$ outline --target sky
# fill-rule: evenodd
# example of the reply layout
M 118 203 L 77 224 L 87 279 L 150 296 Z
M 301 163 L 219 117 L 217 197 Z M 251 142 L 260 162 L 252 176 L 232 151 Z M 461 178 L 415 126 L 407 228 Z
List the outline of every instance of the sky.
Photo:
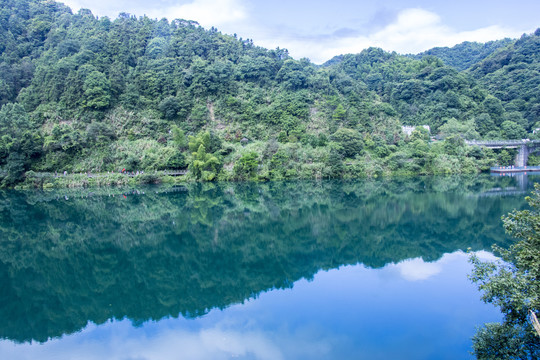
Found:
M 465 41 L 483 42 L 505 38 L 517 38 L 540 27 L 540 1 L 536 0 L 453 0 L 449 1 L 421 0 L 336 0 L 329 1 L 309 0 L 94 0 L 59 0 L 72 8 L 74 12 L 82 8 L 90 9 L 96 16 L 107 16 L 114 20 L 120 12 L 156 18 L 195 20 L 205 28 L 215 27 L 224 34 L 234 34 L 245 39 L 252 39 L 256 45 L 271 49 L 279 47 L 288 49 L 291 56 L 297 59 L 306 57 L 315 63 L 320 64 L 339 54 L 356 53 L 370 46 L 380 47 L 388 51 L 395 51 L 402 54 L 421 52 L 437 46 L 452 46 Z

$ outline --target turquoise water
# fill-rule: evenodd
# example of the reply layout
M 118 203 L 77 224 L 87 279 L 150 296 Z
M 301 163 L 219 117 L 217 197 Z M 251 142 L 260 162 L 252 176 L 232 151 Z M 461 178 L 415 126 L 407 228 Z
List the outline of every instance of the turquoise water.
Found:
M 467 248 L 488 259 L 491 245 L 509 245 L 499 217 L 514 209 L 525 208 L 524 196 L 532 179 L 481 176 L 465 178 L 429 178 L 344 182 L 298 182 L 254 184 L 232 183 L 37 192 L 0 191 L 0 359 L 213 359 L 230 358 L 253 359 L 445 359 L 470 358 L 471 339 L 477 325 L 501 319 L 497 309 L 480 301 L 480 295 L 467 278 L 469 271 Z

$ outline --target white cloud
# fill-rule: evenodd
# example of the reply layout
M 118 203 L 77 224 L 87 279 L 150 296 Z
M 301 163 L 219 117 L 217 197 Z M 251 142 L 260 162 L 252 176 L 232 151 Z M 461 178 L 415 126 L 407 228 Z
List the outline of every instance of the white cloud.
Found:
M 60 0 L 61 3 L 63 3 L 68 6 L 75 12 L 82 7 L 84 7 L 79 1 L 75 0 Z
M 95 15 L 102 16 L 108 16 L 114 19 L 121 12 L 127 12 L 126 8 L 129 9 L 129 3 L 122 1 L 98 0 L 60 0 L 60 1 L 71 8 L 75 14 L 79 9 L 83 8 L 90 9 Z
M 438 15 L 428 11 L 420 9 L 408 9 L 400 13 L 396 22 L 369 37 L 370 40 L 377 45 L 388 50 L 392 50 L 403 53 L 415 53 L 423 51 L 436 46 L 452 46 L 464 41 L 477 41 L 482 42 L 502 38 L 507 36 L 514 37 L 519 36 L 521 32 L 503 28 L 498 26 L 492 26 L 469 31 L 456 31 L 444 25 Z
M 121 12 L 127 12 L 139 16 L 146 15 L 152 18 L 166 18 L 170 20 L 178 18 L 189 20 L 195 20 L 205 27 L 220 26 L 225 24 L 241 22 L 247 17 L 247 11 L 243 0 L 194 0 L 180 4 L 176 1 L 160 0 L 154 1 L 150 7 L 147 3 L 137 1 L 133 2 L 126 0 L 113 1 L 105 0 L 62 0 L 65 4 L 71 7 L 75 13 L 81 8 L 89 8 L 94 13 L 99 16 L 108 16 L 114 19 Z
M 438 46 L 452 46 L 465 41 L 473 41 L 484 42 L 509 37 L 515 38 L 528 31 L 512 29 L 494 25 L 469 31 L 458 31 L 443 24 L 442 19 L 435 13 L 422 9 L 415 8 L 401 11 L 394 22 L 375 32 L 365 35 L 342 37 L 323 36 L 319 37 L 293 37 L 285 36 L 281 37 L 256 39 L 261 45 L 273 48 L 277 46 L 288 48 L 293 57 L 307 57 L 316 63 L 321 63 L 336 55 L 350 53 L 357 53 L 370 46 L 380 47 L 388 51 L 395 51 L 401 53 L 417 53 Z
M 159 18 L 165 17 L 171 20 L 177 18 L 189 20 L 194 20 L 198 22 L 203 26 L 207 27 L 218 26 L 225 24 L 237 22 L 244 20 L 247 16 L 246 9 L 241 0 L 194 0 L 193 2 L 186 4 L 173 6 L 163 9 L 153 9 L 146 12 L 148 16 Z

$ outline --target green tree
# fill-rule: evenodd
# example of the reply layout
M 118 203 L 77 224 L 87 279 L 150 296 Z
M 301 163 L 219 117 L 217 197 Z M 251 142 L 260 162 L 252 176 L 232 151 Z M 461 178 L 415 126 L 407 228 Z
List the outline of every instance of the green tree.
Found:
M 109 107 L 111 99 L 110 90 L 111 86 L 110 82 L 104 74 L 98 71 L 93 71 L 85 78 L 83 89 L 84 87 L 85 105 L 86 107 L 97 110 L 101 110 Z
M 481 137 L 478 133 L 475 128 L 475 123 L 472 119 L 468 121 L 464 122 L 460 122 L 453 118 L 451 118 L 444 125 L 439 128 L 440 134 L 445 137 L 454 136 L 459 136 L 463 138 L 469 140 L 478 139 Z
M 496 125 L 500 125 L 502 121 L 502 116 L 504 112 L 504 109 L 500 100 L 493 96 L 489 94 L 483 102 L 482 105 L 485 113 L 489 114 L 494 121 Z
M 361 152 L 363 148 L 364 144 L 363 140 L 358 131 L 351 129 L 343 128 L 339 128 L 332 136 L 332 140 L 337 143 L 340 154 L 346 157 L 353 157 Z
M 503 117 L 503 124 L 505 120 L 506 121 L 511 121 L 516 123 L 523 127 L 524 129 L 528 129 L 529 128 L 529 124 L 528 122 L 519 111 L 510 111 L 512 112 L 507 112 Z
M 199 150 L 200 145 L 204 145 L 205 149 L 210 153 L 214 153 L 221 149 L 222 141 L 213 131 L 206 131 L 198 133 L 197 136 L 188 136 L 188 147 L 191 152 L 195 152 Z
M 269 165 L 270 173 L 273 178 L 278 179 L 283 178 L 285 174 L 289 167 L 290 157 L 288 153 L 283 149 L 279 149 L 271 158 Z
M 10 186 L 23 179 L 24 171 L 28 169 L 31 160 L 39 158 L 43 150 L 43 142 L 36 125 L 30 119 L 28 115 L 22 106 L 18 104 L 7 103 L 0 110 L 0 166 L 4 165 L 7 172 L 7 176 L 3 182 L 3 186 Z
M 489 132 L 493 130 L 495 130 L 495 125 L 489 114 L 485 113 L 480 114 L 474 118 L 474 123 L 475 121 L 476 128 L 481 135 L 485 135 Z
M 0 183 L 1 187 L 8 187 L 13 185 L 23 180 L 24 176 L 25 166 L 25 159 L 22 155 L 17 152 L 13 152 L 8 156 L 5 168 L 5 176 L 2 178 L 0 173 Z
M 184 153 L 180 152 L 179 150 L 175 149 L 176 151 L 169 158 L 166 165 L 167 168 L 176 169 L 180 169 L 185 168 L 186 164 L 185 161 L 185 157 Z
M 409 141 L 413 142 L 417 140 L 421 140 L 426 142 L 429 141 L 429 135 L 430 135 L 428 130 L 422 126 L 417 126 L 413 132 L 411 134 Z
M 505 149 L 504 149 L 500 151 L 498 158 L 498 163 L 505 166 L 510 165 L 513 163 L 512 155 Z
M 540 316 L 540 185 L 536 184 L 532 196 L 526 197 L 530 210 L 515 211 L 502 218 L 506 232 L 518 240 L 508 249 L 494 247 L 494 251 L 500 255 L 501 260 L 493 262 L 482 262 L 474 254 L 471 258 L 474 268 L 470 278 L 482 292 L 482 299 L 499 307 L 503 315 L 503 323 L 492 323 L 479 330 L 473 339 L 474 345 L 474 352 L 478 359 L 540 359 L 540 334 L 534 330 L 532 313 Z
M 86 130 L 87 142 L 96 145 L 101 145 L 104 143 L 106 143 L 115 138 L 115 134 L 113 130 L 105 123 L 101 122 L 93 122 L 89 124 Z
M 501 125 L 502 135 L 503 133 L 504 138 L 509 139 L 521 139 L 526 138 L 527 134 L 525 130 L 521 125 L 516 123 L 512 121 L 506 120 L 508 121 L 504 121 Z
M 207 106 L 204 104 L 198 104 L 193 107 L 189 116 L 189 121 L 193 123 L 194 128 L 199 128 L 205 125 L 206 125 L 210 118 L 209 116 L 209 112 Z
M 342 122 L 346 117 L 346 111 L 341 103 L 336 107 L 332 115 L 332 119 L 336 122 Z
M 312 70 L 311 67 L 303 66 L 302 60 L 298 61 L 289 59 L 283 63 L 283 65 L 277 74 L 276 77 L 284 86 L 286 89 L 293 90 L 297 90 L 302 88 L 307 87 L 309 74 Z
M 207 130 L 206 132 L 201 132 L 195 136 L 189 136 L 188 139 L 188 146 L 189 150 L 193 153 L 197 151 L 202 144 L 205 148 L 205 150 L 209 148 L 210 148 L 210 134 Z
M 184 131 L 174 124 L 171 128 L 172 135 L 173 141 L 179 149 L 185 149 L 187 146 L 187 142 L 186 137 Z
M 162 100 L 158 105 L 159 109 L 163 115 L 164 118 L 168 120 L 172 120 L 176 119 L 181 108 L 180 104 L 178 100 L 175 96 L 169 96 Z
M 233 169 L 235 178 L 242 180 L 246 180 L 252 178 L 256 175 L 257 168 L 259 164 L 258 158 L 258 154 L 255 152 L 250 152 L 243 155 L 235 164 Z
M 220 162 L 216 157 L 211 154 L 206 153 L 205 145 L 200 144 L 197 152 L 193 153 L 191 163 L 189 164 L 189 168 L 190 172 L 194 175 L 197 180 L 208 181 L 212 181 L 216 179 L 219 169 Z
M 342 160 L 343 156 L 336 149 L 332 149 L 329 154 L 327 164 L 329 167 L 329 176 L 332 178 L 338 178 L 342 177 L 344 169 L 343 163 Z

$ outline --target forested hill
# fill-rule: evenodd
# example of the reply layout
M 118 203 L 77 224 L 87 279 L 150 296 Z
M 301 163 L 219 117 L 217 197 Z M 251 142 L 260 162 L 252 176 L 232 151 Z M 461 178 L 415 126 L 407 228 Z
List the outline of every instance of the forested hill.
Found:
M 486 43 L 470 42 L 467 41 L 449 48 L 450 47 L 437 47 L 415 55 L 410 56 L 416 59 L 421 59 L 427 56 L 435 56 L 441 59 L 445 64 L 453 67 L 460 71 L 468 69 L 472 66 L 490 56 L 493 52 L 514 42 L 512 39 L 504 39 L 500 40 L 492 41 Z
M 513 155 L 506 150 L 497 152 L 464 146 L 463 138 L 516 138 L 533 137 L 530 133 L 539 119 L 539 30 L 516 41 L 495 42 L 484 46 L 477 64 L 469 66 L 472 50 L 450 52 L 454 67 L 433 55 L 416 59 L 372 48 L 353 55 L 345 55 L 321 68 L 306 59 L 293 60 L 285 49 L 268 50 L 257 46 L 250 40 L 222 34 L 216 29 L 205 30 L 195 22 L 186 20 L 158 20 L 121 13 L 115 20 L 95 17 L 88 9 L 74 13 L 62 4 L 51 1 L 27 0 L 0 0 L 0 177 L 4 186 L 11 186 L 21 181 L 32 182 L 36 172 L 95 172 L 189 168 L 189 177 L 202 180 L 352 177 L 385 175 L 477 172 L 495 164 L 510 164 Z M 430 125 L 432 135 L 440 134 L 446 140 L 431 143 L 427 133 L 419 129 L 408 138 L 402 131 L 401 125 Z

